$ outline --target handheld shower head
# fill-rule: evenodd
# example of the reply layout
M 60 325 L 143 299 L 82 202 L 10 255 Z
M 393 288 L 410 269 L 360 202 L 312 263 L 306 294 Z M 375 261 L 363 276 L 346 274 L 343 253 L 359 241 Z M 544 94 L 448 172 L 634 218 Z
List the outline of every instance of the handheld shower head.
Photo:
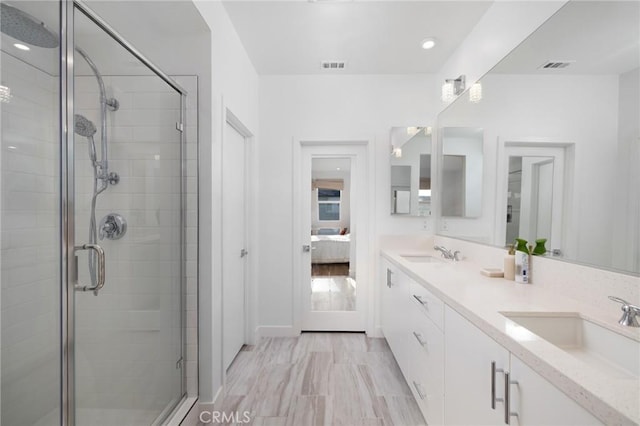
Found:
M 97 156 L 95 146 L 95 142 L 93 136 L 96 132 L 96 128 L 93 122 L 83 116 L 79 114 L 74 114 L 74 129 L 75 133 L 79 135 L 87 138 L 89 145 L 89 153 L 90 159 L 94 165 L 94 168 L 97 163 Z
M 74 129 L 75 133 L 81 136 L 86 137 L 91 137 L 95 134 L 97 129 L 93 122 L 88 119 L 82 115 L 78 114 L 75 114 L 74 119 Z

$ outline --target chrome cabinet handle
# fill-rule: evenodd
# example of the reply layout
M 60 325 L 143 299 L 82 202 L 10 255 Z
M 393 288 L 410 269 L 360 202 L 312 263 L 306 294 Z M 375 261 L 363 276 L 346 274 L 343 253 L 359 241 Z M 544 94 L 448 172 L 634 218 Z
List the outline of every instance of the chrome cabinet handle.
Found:
M 426 396 L 421 390 L 421 386 L 415 381 L 413 381 L 413 384 L 420 398 L 423 400 L 427 397 Z
M 426 308 L 428 308 L 428 301 L 422 299 L 422 296 L 414 295 L 412 296 L 422 305 Z
M 516 417 L 519 415 L 516 413 L 511 411 L 511 398 L 510 385 L 516 385 L 519 383 L 516 381 L 510 381 L 510 372 L 504 372 L 505 381 L 504 416 L 504 420 L 505 424 L 510 425 L 510 419 L 512 416 Z
M 415 331 L 414 330 L 413 334 L 416 339 L 422 347 L 425 347 L 427 345 L 427 341 L 422 340 L 422 335 L 419 333 Z
M 504 400 L 501 398 L 496 398 L 496 373 L 504 373 L 504 369 L 496 369 L 496 362 L 492 360 L 491 365 L 491 408 L 495 410 L 496 406 L 496 402 L 501 402 Z
M 393 271 L 388 268 L 387 269 L 387 287 L 391 288 L 392 286 L 392 279 Z
M 99 290 L 100 290 L 104 287 L 106 278 L 105 261 L 105 253 L 102 247 L 96 244 L 85 244 L 83 245 L 74 247 L 74 251 L 87 250 L 92 250 L 96 253 L 97 257 L 97 276 L 96 285 L 92 287 L 85 285 L 81 285 L 80 283 L 76 283 L 75 288 L 80 291 L 93 291 L 94 295 L 98 295 Z

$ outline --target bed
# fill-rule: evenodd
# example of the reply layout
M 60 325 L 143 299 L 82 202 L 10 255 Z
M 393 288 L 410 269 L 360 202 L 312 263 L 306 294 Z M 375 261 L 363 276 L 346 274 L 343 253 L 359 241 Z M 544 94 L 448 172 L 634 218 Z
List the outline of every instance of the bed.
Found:
M 348 263 L 350 256 L 350 234 L 343 235 L 311 235 L 312 255 L 312 263 L 317 264 L 340 263 Z

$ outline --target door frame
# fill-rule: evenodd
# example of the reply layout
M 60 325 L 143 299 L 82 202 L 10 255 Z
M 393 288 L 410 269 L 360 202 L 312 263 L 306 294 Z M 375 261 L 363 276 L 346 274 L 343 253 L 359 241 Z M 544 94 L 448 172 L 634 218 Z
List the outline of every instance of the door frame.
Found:
M 245 172 L 245 185 L 244 192 L 245 214 L 244 223 L 245 231 L 245 246 L 248 252 L 248 258 L 244 270 L 244 315 L 245 325 L 244 336 L 245 344 L 255 344 L 256 317 L 255 312 L 257 305 L 254 278 L 257 265 L 257 258 L 252 236 L 254 236 L 255 225 L 253 209 L 254 190 L 256 186 L 253 181 L 256 175 L 253 171 L 255 167 L 255 157 L 254 148 L 255 137 L 253 133 L 235 113 L 225 105 L 223 99 L 222 110 L 222 138 L 221 155 L 224 150 L 225 143 L 227 139 L 226 124 L 230 126 L 244 138 L 245 144 L 245 156 L 244 160 Z M 224 349 L 224 315 L 221 311 L 221 344 Z M 222 355 L 220 363 L 222 371 L 223 383 L 226 383 L 226 372 Z M 224 301 L 224 286 L 221 281 L 221 300 Z M 221 263 L 220 276 L 222 280 L 225 265 Z M 224 224 L 221 219 L 221 235 Z M 220 189 L 224 192 L 224 181 Z M 221 303 L 222 309 L 224 309 L 224 303 Z M 223 348 L 221 354 L 225 353 Z
M 351 156 L 356 155 L 358 149 L 364 149 L 362 167 L 364 167 L 364 175 L 363 182 L 359 186 L 363 202 L 359 207 L 364 213 L 373 211 L 372 206 L 375 199 L 375 185 L 370 183 L 375 177 L 372 168 L 374 161 L 374 153 L 370 142 L 371 138 L 356 137 L 339 139 L 331 138 L 297 138 L 292 139 L 293 147 L 292 202 L 292 268 L 293 275 L 292 296 L 292 331 L 294 335 L 299 335 L 302 330 L 304 304 L 302 286 L 304 255 L 301 246 L 307 243 L 300 231 L 302 224 L 302 215 L 309 213 L 309 208 L 302 205 L 303 200 L 302 193 L 305 189 L 305 183 L 300 179 L 303 165 L 303 147 L 332 148 L 350 148 Z M 358 301 L 362 304 L 363 329 L 368 335 L 374 333 L 373 317 L 375 294 L 375 275 L 372 270 L 372 251 L 375 241 L 373 229 L 375 222 L 372 214 L 363 214 L 358 222 L 358 231 L 356 235 L 357 250 L 363 250 L 362 262 L 357 265 L 357 275 L 356 282 L 365 284 L 367 289 L 364 293 L 364 297 Z M 348 152 L 336 150 L 335 154 L 324 154 L 338 157 L 346 157 L 350 156 Z
M 506 236 L 506 218 L 507 204 L 506 196 L 508 189 L 508 163 L 510 154 L 515 152 L 523 155 L 548 156 L 556 157 L 560 151 L 563 158 L 562 164 L 554 165 L 554 172 L 559 171 L 562 175 L 563 194 L 553 194 L 553 205 L 561 208 L 553 208 L 552 215 L 552 236 L 561 242 L 563 253 L 570 249 L 572 243 L 567 238 L 567 226 L 562 226 L 570 224 L 572 199 L 574 152 L 575 147 L 573 143 L 546 138 L 510 138 L 498 137 L 498 149 L 496 189 L 496 210 L 494 228 L 494 241 L 499 245 L 504 245 Z M 547 249 L 554 249 L 550 240 Z

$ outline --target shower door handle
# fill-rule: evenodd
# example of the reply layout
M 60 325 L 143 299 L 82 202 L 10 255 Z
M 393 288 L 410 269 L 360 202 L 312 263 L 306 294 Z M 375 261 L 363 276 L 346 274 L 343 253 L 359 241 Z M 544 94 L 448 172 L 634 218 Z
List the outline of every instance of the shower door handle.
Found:
M 106 277 L 105 260 L 105 253 L 102 247 L 96 244 L 86 244 L 75 247 L 75 251 L 86 250 L 92 250 L 96 253 L 97 257 L 97 274 L 96 285 L 92 287 L 85 285 L 81 285 L 80 283 L 76 283 L 76 289 L 82 291 L 93 291 L 96 296 L 99 290 L 103 288 L 105 284 Z

